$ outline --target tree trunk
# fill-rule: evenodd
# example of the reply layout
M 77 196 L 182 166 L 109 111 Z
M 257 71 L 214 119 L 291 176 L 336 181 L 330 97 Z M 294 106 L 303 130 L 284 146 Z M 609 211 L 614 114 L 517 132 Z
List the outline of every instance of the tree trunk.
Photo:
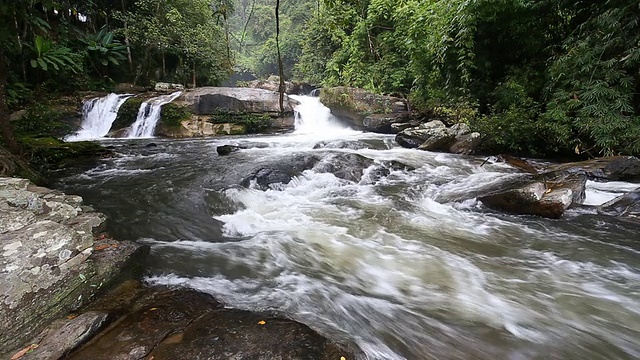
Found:
M 123 26 L 124 24 L 125 33 L 124 38 L 125 44 L 127 47 L 127 53 L 129 65 L 129 69 L 131 74 L 133 73 L 133 65 L 132 56 L 129 39 L 128 34 L 128 25 L 126 20 L 125 19 Z M 126 14 L 126 9 L 125 5 L 124 0 L 122 0 L 122 8 L 123 14 Z
M 283 72 L 283 66 L 280 49 L 279 42 L 279 35 L 280 31 L 279 26 L 279 10 L 280 0 L 276 0 L 276 5 L 275 13 L 276 19 L 276 44 L 278 60 L 279 76 L 280 80 L 279 85 L 279 104 L 281 116 L 285 115 L 284 114 L 284 96 L 285 86 Z
M 5 56 L 3 52 L 0 52 L 0 131 L 6 147 L 12 154 L 19 154 L 20 148 L 15 138 L 10 122 L 10 116 L 7 101 L 7 94 L 6 90 L 7 82 L 7 66 Z
M 195 90 L 196 86 L 196 63 L 194 60 L 193 65 L 193 70 L 192 81 L 192 85 Z

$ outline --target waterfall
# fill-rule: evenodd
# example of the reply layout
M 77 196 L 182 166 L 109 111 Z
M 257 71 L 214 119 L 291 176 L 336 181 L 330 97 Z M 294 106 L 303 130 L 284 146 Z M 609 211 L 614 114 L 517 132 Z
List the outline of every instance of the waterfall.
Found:
M 300 104 L 296 106 L 294 110 L 295 114 L 295 133 L 302 134 L 333 134 L 337 132 L 343 132 L 347 129 L 340 124 L 337 120 L 331 113 L 330 109 L 323 105 L 318 97 L 307 96 L 287 95 L 292 99 L 297 100 Z
M 80 141 L 102 138 L 108 133 L 113 123 L 117 116 L 117 113 L 122 104 L 129 98 L 133 96 L 132 94 L 118 94 L 112 93 L 105 97 L 91 99 L 84 102 L 82 111 L 83 115 L 80 129 L 75 133 L 67 136 L 64 140 L 69 142 Z
M 153 137 L 156 126 L 160 118 L 162 106 L 171 102 L 181 95 L 182 92 L 178 91 L 171 94 L 159 96 L 148 100 L 141 104 L 135 123 L 131 127 L 126 137 L 129 138 L 142 138 Z

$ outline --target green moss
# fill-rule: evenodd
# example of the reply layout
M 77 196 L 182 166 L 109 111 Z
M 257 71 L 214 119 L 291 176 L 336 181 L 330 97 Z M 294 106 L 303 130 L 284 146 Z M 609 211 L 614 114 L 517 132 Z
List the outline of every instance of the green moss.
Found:
M 17 136 L 28 136 L 32 137 L 49 136 L 63 136 L 71 131 L 71 125 L 63 121 L 66 118 L 75 115 L 74 111 L 46 104 L 35 104 L 26 109 L 26 115 L 11 123 Z
M 143 99 L 136 97 L 132 97 L 127 100 L 118 110 L 118 114 L 112 125 L 111 129 L 116 130 L 126 128 L 132 125 L 136 121 L 139 110 L 141 105 L 144 101 Z
M 94 142 L 79 142 L 65 143 L 51 137 L 21 137 L 18 140 L 25 151 L 29 156 L 31 165 L 42 172 L 60 169 L 69 166 L 92 164 L 98 159 L 112 153 L 99 144 Z
M 219 113 L 212 115 L 209 120 L 212 123 L 227 123 L 240 124 L 244 125 L 247 133 L 258 133 L 268 128 L 271 123 L 271 118 L 267 115 L 263 114 L 245 113 L 219 112 Z
M 161 116 L 160 120 L 162 124 L 171 127 L 179 127 L 182 121 L 189 119 L 191 115 L 190 111 L 185 107 L 181 106 L 171 103 L 162 106 Z

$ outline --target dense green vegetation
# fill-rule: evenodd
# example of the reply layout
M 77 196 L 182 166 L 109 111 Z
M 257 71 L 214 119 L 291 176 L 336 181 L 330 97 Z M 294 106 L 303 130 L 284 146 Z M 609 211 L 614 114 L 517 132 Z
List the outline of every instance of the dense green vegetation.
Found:
M 489 149 L 541 155 L 588 151 L 593 154 L 640 154 L 640 3 L 633 0 L 590 1 L 584 0 L 548 0 L 536 1 L 514 0 L 451 0 L 429 1 L 407 0 L 325 0 L 305 28 L 302 52 L 294 72 L 297 76 L 329 86 L 344 85 L 363 87 L 375 92 L 409 95 L 416 108 L 435 116 L 454 115 L 489 135 L 486 143 Z

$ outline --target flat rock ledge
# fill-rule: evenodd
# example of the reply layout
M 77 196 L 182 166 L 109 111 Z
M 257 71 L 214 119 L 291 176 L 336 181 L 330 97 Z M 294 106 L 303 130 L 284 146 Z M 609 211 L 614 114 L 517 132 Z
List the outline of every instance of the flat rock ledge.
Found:
M 33 185 L 28 180 L 15 178 L 0 178 L 0 354 L 20 346 L 39 333 L 53 321 L 86 304 L 99 292 L 130 271 L 134 270 L 144 257 L 147 248 L 131 242 L 121 242 L 97 235 L 105 222 L 105 216 L 82 204 L 82 198 Z

